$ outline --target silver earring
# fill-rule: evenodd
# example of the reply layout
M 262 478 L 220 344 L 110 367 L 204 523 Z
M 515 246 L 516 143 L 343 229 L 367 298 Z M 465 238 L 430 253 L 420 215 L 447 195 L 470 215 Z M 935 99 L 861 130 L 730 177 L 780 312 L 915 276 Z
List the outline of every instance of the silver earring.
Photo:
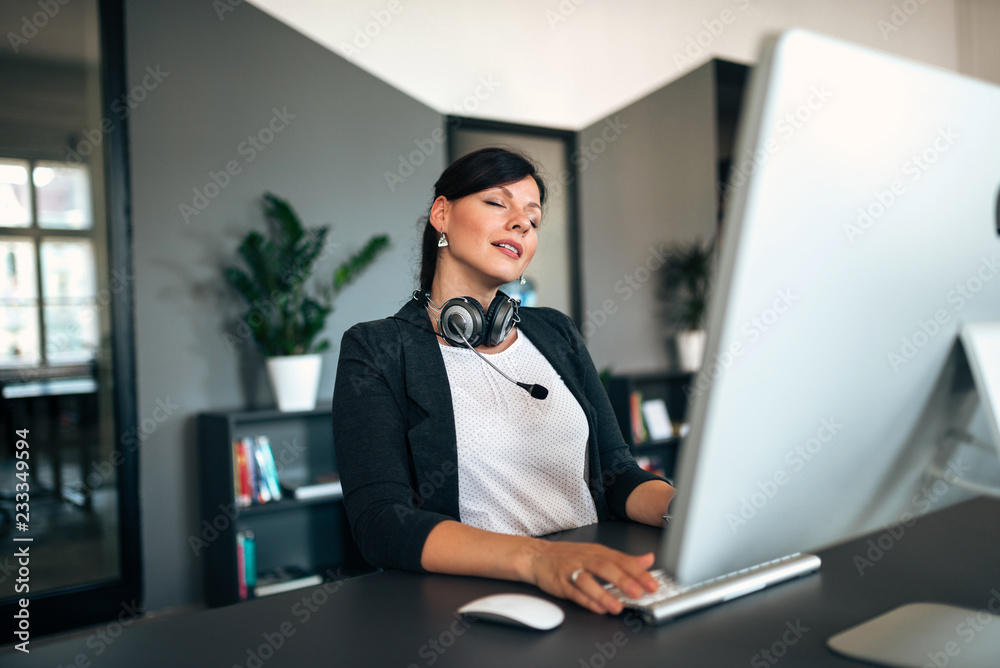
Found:
M 437 245 L 439 247 L 445 247 L 449 245 L 449 243 L 444 232 L 441 232 Z
M 522 274 L 520 277 L 519 282 L 521 285 L 525 285 L 526 284 L 526 280 Z

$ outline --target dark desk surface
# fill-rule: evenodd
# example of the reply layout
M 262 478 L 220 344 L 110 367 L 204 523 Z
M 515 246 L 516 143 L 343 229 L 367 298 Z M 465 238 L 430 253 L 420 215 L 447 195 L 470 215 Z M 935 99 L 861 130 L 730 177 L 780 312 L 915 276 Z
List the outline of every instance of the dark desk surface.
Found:
M 70 666 L 80 654 L 94 667 L 202 666 L 275 668 L 289 666 L 496 666 L 524 668 L 531 666 L 773 666 L 777 661 L 786 666 L 863 666 L 836 655 L 825 647 L 827 637 L 906 602 L 933 600 L 982 610 L 1000 591 L 1000 501 L 977 499 L 922 518 L 895 536 L 881 532 L 819 552 L 824 562 L 820 572 L 656 627 L 645 627 L 635 615 L 597 616 L 565 601 L 558 601 L 567 614 L 565 624 L 550 633 L 536 632 L 479 622 L 466 626 L 453 615 L 458 606 L 481 595 L 510 591 L 538 593 L 530 586 L 475 578 L 387 572 L 281 594 L 223 608 L 133 623 L 108 643 L 95 635 L 33 642 L 30 656 L 17 653 L 15 661 L 6 647 L 0 657 L 2 665 Z M 595 540 L 637 553 L 655 548 L 659 530 L 625 523 L 608 523 L 565 533 L 560 539 Z M 771 661 L 760 652 L 773 652 Z

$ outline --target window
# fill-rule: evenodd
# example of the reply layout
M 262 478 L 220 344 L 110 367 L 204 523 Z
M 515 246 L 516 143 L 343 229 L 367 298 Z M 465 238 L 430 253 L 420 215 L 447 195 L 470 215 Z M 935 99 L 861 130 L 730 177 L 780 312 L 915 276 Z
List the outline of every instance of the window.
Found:
M 98 344 L 97 291 L 90 174 L 86 165 L 53 161 L 0 157 L 0 317 L 0 369 L 65 366 L 89 362 L 94 358 Z

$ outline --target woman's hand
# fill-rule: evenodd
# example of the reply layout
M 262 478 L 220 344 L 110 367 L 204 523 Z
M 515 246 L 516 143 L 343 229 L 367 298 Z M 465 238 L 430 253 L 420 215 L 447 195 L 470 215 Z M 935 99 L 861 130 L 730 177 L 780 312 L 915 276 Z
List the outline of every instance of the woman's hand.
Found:
M 652 552 L 639 556 L 632 556 L 598 544 L 565 542 L 531 539 L 523 547 L 525 568 L 524 579 L 552 595 L 570 600 L 598 614 L 610 613 L 617 614 L 623 610 L 623 604 L 605 589 L 595 576 L 616 586 L 629 597 L 637 598 L 658 588 L 658 584 L 648 572 L 654 561 Z
M 605 590 L 595 577 L 615 585 L 629 597 L 637 598 L 648 592 L 656 591 L 658 585 L 648 572 L 654 561 L 653 553 L 637 556 L 632 556 L 598 544 L 555 541 L 496 533 L 468 526 L 452 520 L 446 520 L 435 526 L 428 535 L 423 549 L 421 563 L 424 568 L 431 572 L 488 577 L 529 583 L 554 596 L 571 600 L 596 613 L 620 613 L 623 607 L 617 599 Z M 572 575 L 579 571 L 574 583 Z

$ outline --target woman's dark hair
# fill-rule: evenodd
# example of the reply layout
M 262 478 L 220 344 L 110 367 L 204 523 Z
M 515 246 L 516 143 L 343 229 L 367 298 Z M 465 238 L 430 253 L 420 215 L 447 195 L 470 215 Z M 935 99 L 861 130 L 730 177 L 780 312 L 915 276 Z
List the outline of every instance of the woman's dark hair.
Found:
M 529 176 L 534 179 L 539 191 L 540 205 L 545 205 L 546 189 L 535 164 L 526 156 L 512 150 L 498 147 L 487 147 L 462 156 L 446 168 L 435 184 L 434 201 L 441 195 L 451 201 L 491 188 L 517 182 Z M 429 291 L 435 274 L 437 260 L 439 234 L 430 223 L 429 214 L 421 219 L 424 224 L 421 247 L 420 288 Z

